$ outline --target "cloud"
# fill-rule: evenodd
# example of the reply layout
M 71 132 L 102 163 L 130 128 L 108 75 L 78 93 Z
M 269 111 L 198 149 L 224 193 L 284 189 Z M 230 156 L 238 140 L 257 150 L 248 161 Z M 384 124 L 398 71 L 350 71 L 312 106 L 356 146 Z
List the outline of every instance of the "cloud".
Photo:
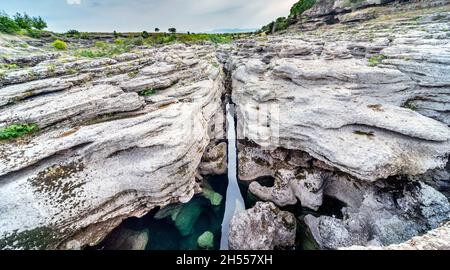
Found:
M 67 4 L 72 5 L 80 5 L 81 4 L 81 0 L 66 0 Z

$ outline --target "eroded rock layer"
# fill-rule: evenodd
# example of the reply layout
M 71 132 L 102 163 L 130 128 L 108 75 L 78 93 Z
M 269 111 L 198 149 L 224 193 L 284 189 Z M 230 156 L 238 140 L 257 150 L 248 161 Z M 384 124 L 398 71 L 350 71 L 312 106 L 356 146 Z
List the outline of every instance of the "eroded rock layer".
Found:
M 437 227 L 444 221 L 450 220 L 450 206 L 447 197 L 436 190 L 446 191 L 449 181 L 447 164 L 450 151 L 449 105 L 450 89 L 449 79 L 450 49 L 449 21 L 450 9 L 447 1 L 357 1 L 358 6 L 347 7 L 343 1 L 321 0 L 284 33 L 252 40 L 243 40 L 219 52 L 219 58 L 231 72 L 233 90 L 232 100 L 237 105 L 239 146 L 239 178 L 250 182 L 249 191 L 261 199 L 273 202 L 280 207 L 298 204 L 316 211 L 322 206 L 325 195 L 337 199 L 346 205 L 341 210 L 342 219 L 332 216 L 306 216 L 305 221 L 317 243 L 323 250 L 355 245 L 368 245 L 383 246 L 400 243 Z M 267 187 L 256 181 L 262 177 L 272 177 L 275 185 Z
M 32 67 L 9 72 L 0 79 L 0 128 L 20 123 L 33 123 L 39 127 L 39 131 L 21 139 L 1 141 L 0 150 L 0 248 L 79 248 L 97 243 L 124 219 L 133 216 L 140 217 L 153 208 L 173 203 L 189 201 L 199 188 L 196 182 L 197 170 L 206 149 L 212 148 L 202 163 L 202 171 L 221 173 L 226 167 L 226 157 L 222 145 L 214 146 L 223 134 L 223 114 L 221 102 L 223 91 L 223 74 L 216 59 L 213 46 L 196 46 L 173 45 L 160 48 L 144 49 L 110 58 L 90 59 L 66 57 L 43 61 Z

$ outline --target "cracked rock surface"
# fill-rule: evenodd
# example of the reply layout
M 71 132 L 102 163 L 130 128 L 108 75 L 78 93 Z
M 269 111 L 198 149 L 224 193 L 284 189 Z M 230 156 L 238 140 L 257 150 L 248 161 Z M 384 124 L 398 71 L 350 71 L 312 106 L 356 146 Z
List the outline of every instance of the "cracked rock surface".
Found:
M 223 73 L 218 66 L 213 46 L 195 46 L 173 45 L 160 48 L 138 50 L 111 58 L 91 59 L 51 59 L 52 72 L 45 69 L 50 64 L 41 62 L 27 70 L 19 69 L 8 73 L 0 79 L 0 128 L 16 123 L 34 123 L 39 127 L 39 131 L 27 137 L 0 143 L 0 232 L 0 248 L 78 248 L 96 244 L 127 217 L 140 217 L 156 207 L 190 200 L 198 188 L 196 181 L 197 170 L 207 147 L 214 147 L 207 156 L 214 163 L 202 162 L 204 170 L 220 172 L 225 169 L 223 145 L 215 146 L 213 142 L 223 123 L 221 100 L 223 89 Z M 144 96 L 137 93 L 153 88 L 154 95 Z M 212 123 L 218 123 L 215 129 L 210 128 Z M 76 69 L 76 74 L 70 74 L 70 69 Z

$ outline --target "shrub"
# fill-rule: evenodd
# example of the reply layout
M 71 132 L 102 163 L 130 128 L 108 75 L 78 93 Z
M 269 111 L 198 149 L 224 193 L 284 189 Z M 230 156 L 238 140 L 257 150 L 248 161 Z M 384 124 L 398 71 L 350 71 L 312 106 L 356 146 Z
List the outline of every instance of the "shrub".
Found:
M 8 140 L 21 137 L 25 135 L 29 134 L 37 130 L 38 126 L 35 124 L 14 124 L 1 129 L 0 130 L 0 140 Z
M 80 37 L 80 32 L 76 30 L 72 29 L 72 30 L 67 31 L 65 35 L 67 36 L 65 37 L 73 37 L 77 38 Z
M 38 17 L 33 17 L 32 20 L 32 25 L 35 29 L 39 30 L 43 30 L 43 29 L 47 28 L 47 24 L 40 16 Z
M 283 17 L 278 18 L 275 22 L 272 22 L 267 25 L 262 27 L 260 31 L 261 32 L 263 32 L 267 34 L 271 34 L 273 30 L 278 31 L 284 30 L 295 21 L 296 16 L 297 17 L 307 10 L 313 7 L 316 2 L 316 0 L 300 0 L 292 6 L 289 16 L 287 18 Z
M 152 88 L 150 88 L 145 90 L 144 90 L 140 92 L 139 93 L 140 96 L 150 96 L 156 94 L 156 90 Z
M 279 17 L 275 22 L 275 31 L 281 31 L 287 29 L 289 25 L 288 20 L 284 17 Z
M 300 15 L 307 10 L 313 7 L 316 2 L 316 0 L 301 0 L 294 4 L 290 11 L 290 17 L 294 17 Z
M 8 33 L 13 34 L 18 33 L 22 33 L 27 34 L 32 31 L 35 31 L 35 33 L 42 30 L 47 27 L 46 22 L 40 17 L 31 17 L 25 13 L 24 14 L 16 13 L 13 18 L 9 17 L 6 13 L 2 12 L 0 15 L 0 32 Z
M 171 33 L 176 33 L 177 29 L 176 31 L 176 28 L 172 28 L 174 27 L 170 28 L 167 30 Z
M 98 41 L 96 42 L 95 42 L 94 46 L 97 48 L 107 48 L 109 46 L 108 43 L 107 43 L 103 41 Z
M 0 13 L 0 32 L 12 34 L 19 32 L 21 30 L 18 24 L 6 14 L 4 13 Z
M 150 36 L 148 32 L 147 31 L 143 31 L 141 35 L 142 37 L 142 38 L 146 39 Z
M 369 64 L 369 66 L 374 67 L 378 66 L 382 61 L 382 60 L 386 59 L 386 56 L 384 55 L 378 55 L 380 56 L 375 56 L 371 58 L 368 60 Z
M 81 50 L 76 53 L 77 56 L 89 58 L 94 58 L 99 57 L 93 50 L 85 49 Z
M 67 48 L 67 44 L 63 41 L 59 40 L 55 40 L 52 44 L 53 47 L 58 50 L 66 50 Z
M 114 39 L 120 38 L 119 37 L 119 36 L 117 32 L 115 30 L 113 33 Z
M 82 32 L 80 35 L 80 39 L 86 39 L 84 40 L 89 39 L 89 34 L 85 32 Z
M 30 29 L 28 29 L 26 33 L 27 36 L 38 39 L 39 38 L 42 36 L 42 32 L 38 30 Z
M 14 20 L 21 29 L 31 29 L 33 26 L 33 18 L 32 18 L 28 15 L 25 12 L 23 15 L 19 13 L 16 13 L 14 16 Z
M 117 39 L 113 42 L 117 45 L 124 45 L 125 43 L 125 41 L 121 39 Z
M 140 46 L 144 45 L 144 39 L 141 37 L 137 38 L 132 39 L 132 44 L 136 46 Z
M 275 22 L 273 22 L 269 23 L 269 24 L 262 27 L 261 31 L 267 34 L 271 34 L 274 26 L 275 24 Z
M 160 32 L 160 29 L 159 28 L 155 28 L 154 30 L 156 33 Z

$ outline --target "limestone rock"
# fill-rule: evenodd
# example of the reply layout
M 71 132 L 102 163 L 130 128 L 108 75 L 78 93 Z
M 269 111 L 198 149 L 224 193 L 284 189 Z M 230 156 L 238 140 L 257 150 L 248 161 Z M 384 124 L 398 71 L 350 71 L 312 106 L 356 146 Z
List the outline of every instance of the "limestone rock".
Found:
M 295 244 L 296 228 L 296 220 L 293 214 L 279 210 L 274 204 L 270 203 L 257 202 L 254 208 L 235 214 L 230 224 L 229 247 L 232 250 L 272 250 L 275 248 L 286 248 L 291 247 Z
M 15 123 L 36 123 L 40 127 L 39 131 L 26 138 L 0 142 L 0 197 L 0 249 L 78 249 L 101 242 L 104 237 L 128 217 L 141 217 L 155 207 L 188 202 L 200 189 L 195 180 L 200 162 L 211 140 L 218 140 L 210 130 L 211 125 L 222 112 L 223 74 L 217 64 L 212 46 L 193 46 L 175 45 L 156 49 L 141 49 L 114 58 L 80 59 L 68 57 L 46 60 L 30 68 L 11 71 L 0 77 L 0 128 Z M 149 96 L 137 95 L 141 85 L 147 87 L 147 82 L 153 76 L 162 81 L 173 79 L 167 89 L 161 89 Z M 217 165 L 222 164 L 226 154 L 217 159 Z M 136 85 L 132 89 L 126 85 Z
M 223 142 L 216 145 L 211 145 L 207 148 L 203 157 L 202 156 L 202 161 L 199 166 L 199 170 L 200 174 L 205 175 L 220 175 L 226 173 L 227 167 L 227 144 Z
M 362 189 L 354 188 L 353 194 L 360 192 L 359 196 L 362 200 L 343 208 L 343 219 L 325 216 L 316 217 L 309 215 L 305 217 L 305 222 L 309 228 L 314 238 L 321 248 L 328 249 L 336 249 L 342 247 L 374 245 L 379 246 L 384 246 L 401 243 L 410 239 L 415 236 L 425 233 L 429 230 L 438 227 L 440 223 L 450 219 L 450 205 L 446 197 L 432 188 L 422 183 L 414 183 L 406 182 L 402 189 L 387 186 L 383 187 L 368 186 Z M 325 190 L 326 195 L 333 196 L 340 187 L 335 187 L 330 190 Z M 344 185 L 338 183 L 346 180 L 342 179 L 327 185 Z M 346 191 L 347 196 L 352 195 Z M 395 192 L 393 197 L 390 192 Z
M 301 201 L 302 206 L 307 207 L 316 211 L 322 205 L 324 176 L 321 172 L 309 173 L 306 169 L 299 172 L 282 169 L 277 171 L 275 178 L 275 182 L 273 187 L 263 187 L 257 182 L 252 182 L 249 187 L 249 191 L 262 200 L 274 202 L 278 206 L 294 205 L 297 203 L 297 199 Z
M 340 248 L 346 250 L 450 250 L 450 223 L 448 222 L 440 227 L 429 232 L 424 235 L 415 237 L 403 243 L 399 244 L 391 245 L 385 247 L 367 246 L 369 247 L 359 246 L 354 246 L 346 248 Z
M 232 52 L 223 58 L 232 73 L 233 101 L 237 106 L 239 139 L 250 141 L 260 146 L 261 150 L 246 151 L 242 156 L 258 156 L 261 166 L 245 163 L 239 168 L 244 180 L 254 175 L 260 176 L 273 175 L 274 171 L 266 169 L 274 162 L 257 152 L 280 148 L 305 151 L 311 156 L 328 165 L 362 180 L 371 182 L 397 175 L 420 175 L 432 169 L 445 167 L 450 151 L 450 129 L 448 125 L 448 65 L 447 48 L 449 37 L 442 32 L 448 14 L 444 11 L 437 17 L 435 11 L 424 11 L 419 19 L 422 29 L 413 28 L 415 18 L 400 11 L 417 8 L 414 4 L 404 4 L 398 12 L 390 5 L 375 8 L 379 13 L 388 11 L 406 17 L 400 20 L 396 16 L 385 18 L 386 22 L 370 20 L 351 26 L 355 31 L 351 33 L 340 24 L 329 26 L 326 30 L 304 31 L 301 36 L 287 33 L 256 41 L 243 40 L 233 45 Z M 320 1 L 316 8 L 323 3 L 326 8 L 329 3 L 339 1 Z M 365 5 L 386 3 L 363 1 Z M 386 26 L 390 31 L 382 31 Z M 335 10 L 334 3 L 331 11 Z

